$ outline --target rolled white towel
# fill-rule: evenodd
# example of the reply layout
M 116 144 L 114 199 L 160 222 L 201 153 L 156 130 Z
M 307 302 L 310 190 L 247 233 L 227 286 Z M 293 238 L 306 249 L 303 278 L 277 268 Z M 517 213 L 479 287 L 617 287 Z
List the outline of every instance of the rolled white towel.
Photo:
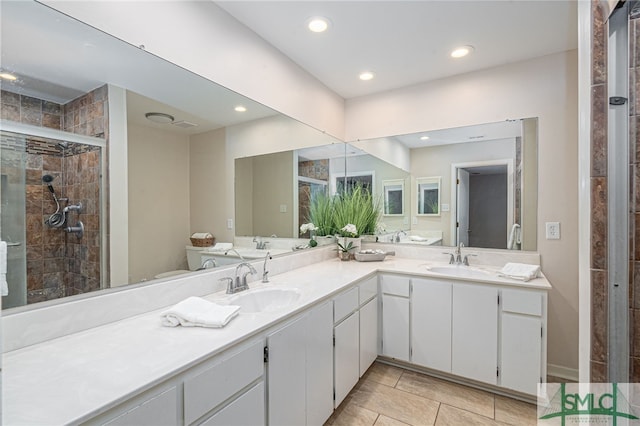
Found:
M 187 327 L 192 327 L 196 326 L 218 328 L 224 327 L 228 322 L 238 314 L 240 307 L 233 305 L 220 305 L 210 302 L 198 297 L 189 297 L 162 313 L 162 325 L 173 327 L 180 325 Z
M 197 232 L 197 233 L 192 234 L 191 238 L 199 239 L 210 238 L 212 237 L 212 234 L 210 233 Z
M 540 266 L 536 265 L 517 263 L 508 263 L 499 271 L 499 275 L 504 276 L 509 278 L 518 279 L 526 282 L 539 276 L 540 270 Z
M 8 285 L 6 280 L 7 268 L 7 243 L 4 241 L 0 241 L 0 296 L 8 296 Z

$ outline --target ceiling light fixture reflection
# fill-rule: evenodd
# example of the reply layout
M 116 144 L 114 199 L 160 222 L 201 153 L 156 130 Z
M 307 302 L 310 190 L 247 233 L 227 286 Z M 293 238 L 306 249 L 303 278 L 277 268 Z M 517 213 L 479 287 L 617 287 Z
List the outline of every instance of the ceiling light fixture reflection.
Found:
M 0 72 L 0 78 L 6 80 L 10 81 L 14 81 L 18 78 L 14 75 L 10 73 L 6 72 Z
M 234 108 L 234 110 L 237 112 L 246 112 L 247 110 L 247 108 L 241 105 L 239 105 Z
M 149 120 L 156 123 L 163 124 L 168 124 L 173 122 L 175 118 L 171 115 L 163 113 L 155 112 L 149 112 L 145 114 L 145 117 Z
M 465 45 L 467 46 L 461 46 L 454 49 L 450 54 L 452 58 L 460 58 L 464 57 L 468 55 L 474 51 L 474 47 L 470 45 Z
M 374 73 L 369 71 L 366 71 L 361 73 L 360 72 L 359 79 L 363 81 L 368 81 L 373 79 L 374 77 Z
M 327 18 L 321 17 L 313 17 L 308 20 L 307 26 L 310 31 L 317 33 L 321 33 L 325 31 L 329 28 L 330 22 Z
M 420 140 L 424 141 L 429 140 L 429 136 L 424 136 L 420 137 Z

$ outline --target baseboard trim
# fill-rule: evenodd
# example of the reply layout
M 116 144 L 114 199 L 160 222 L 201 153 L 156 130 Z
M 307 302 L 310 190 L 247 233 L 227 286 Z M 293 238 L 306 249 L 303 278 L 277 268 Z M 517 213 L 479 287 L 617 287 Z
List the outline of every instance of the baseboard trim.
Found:
M 579 380 L 579 370 L 557 365 L 547 364 L 547 375 L 569 380 L 571 381 L 578 382 Z

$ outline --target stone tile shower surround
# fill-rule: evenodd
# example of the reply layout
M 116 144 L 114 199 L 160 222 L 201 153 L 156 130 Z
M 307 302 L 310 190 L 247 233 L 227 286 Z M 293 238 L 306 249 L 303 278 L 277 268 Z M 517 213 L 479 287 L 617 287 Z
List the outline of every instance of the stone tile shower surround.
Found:
M 318 180 L 329 182 L 329 159 L 323 159 L 321 160 L 314 160 L 300 161 L 298 164 L 298 175 L 301 176 Z M 299 214 L 299 220 L 300 224 L 307 223 L 310 209 L 311 197 L 311 185 L 304 182 L 299 182 L 298 190 Z M 307 232 L 304 236 L 309 236 Z
M 26 146 L 21 148 L 27 152 L 26 169 L 26 191 L 25 222 L 27 230 L 27 304 L 101 289 L 100 262 L 100 194 L 101 156 L 99 148 L 70 143 L 66 149 L 61 150 L 57 141 L 29 137 Z M 105 85 L 64 105 L 3 91 L 0 95 L 2 119 L 106 139 L 108 135 L 108 107 L 107 86 Z M 66 226 L 73 226 L 81 220 L 85 227 L 84 237 L 79 240 L 75 234 L 69 234 L 60 229 L 50 228 L 43 223 L 56 209 L 55 202 L 41 179 L 46 173 L 55 177 L 53 184 L 58 197 L 69 197 L 69 203 L 61 202 L 61 209 L 70 204 L 82 203 L 83 207 L 80 212 L 68 212 Z M 104 193 L 103 202 L 108 202 Z M 104 277 L 104 282 L 108 282 L 108 277 Z
M 607 127 L 608 115 L 607 70 L 607 52 L 608 30 L 603 11 L 597 1 L 592 1 L 592 19 L 591 126 L 591 365 L 590 369 L 592 382 L 608 382 L 608 322 L 607 207 L 608 196 L 607 191 Z M 640 382 L 640 166 L 640 133 L 638 129 L 640 108 L 640 27 L 640 13 L 632 13 L 629 19 L 629 38 L 630 42 L 629 61 L 629 138 L 630 160 L 629 169 L 631 180 L 630 202 L 629 239 L 630 282 L 629 301 L 630 346 L 629 381 Z

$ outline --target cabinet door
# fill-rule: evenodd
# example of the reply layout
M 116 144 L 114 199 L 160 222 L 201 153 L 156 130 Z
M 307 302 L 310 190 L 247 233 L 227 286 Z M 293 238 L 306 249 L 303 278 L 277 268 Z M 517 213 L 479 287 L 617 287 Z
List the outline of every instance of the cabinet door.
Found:
M 382 309 L 382 355 L 405 361 L 409 361 L 409 298 L 383 294 Z
M 359 312 L 356 311 L 342 322 L 335 326 L 334 331 L 335 340 L 334 355 L 334 375 L 335 397 L 334 407 L 338 407 L 343 400 L 359 380 Z
M 359 375 L 362 376 L 377 357 L 378 353 L 378 299 L 376 296 L 360 309 L 360 363 Z
M 541 367 L 542 323 L 540 317 L 527 316 L 508 313 L 503 313 L 501 317 L 501 363 L 500 374 L 501 386 L 533 395 L 537 394 L 537 385 L 541 377 Z
M 412 349 L 411 358 L 412 363 L 447 372 L 451 372 L 451 344 L 452 322 L 452 284 L 448 282 L 420 279 L 413 279 L 413 285 L 411 303 L 411 322 L 412 326 L 411 335 L 411 345 Z
M 306 423 L 305 409 L 306 405 L 306 317 L 302 317 L 271 334 L 267 338 L 269 353 L 269 360 L 267 364 L 268 378 L 268 416 L 270 425 L 301 425 Z
M 260 382 L 230 404 L 202 423 L 203 426 L 248 426 L 265 425 L 264 389 L 264 383 Z
M 497 289 L 480 285 L 454 283 L 453 288 L 452 346 L 452 373 L 458 375 L 491 384 L 497 384 L 498 312 Z
M 328 302 L 312 310 L 309 314 L 307 322 L 306 370 L 307 374 L 306 385 L 306 402 L 307 406 L 306 425 L 321 425 L 329 418 L 333 411 L 333 308 L 332 303 Z

